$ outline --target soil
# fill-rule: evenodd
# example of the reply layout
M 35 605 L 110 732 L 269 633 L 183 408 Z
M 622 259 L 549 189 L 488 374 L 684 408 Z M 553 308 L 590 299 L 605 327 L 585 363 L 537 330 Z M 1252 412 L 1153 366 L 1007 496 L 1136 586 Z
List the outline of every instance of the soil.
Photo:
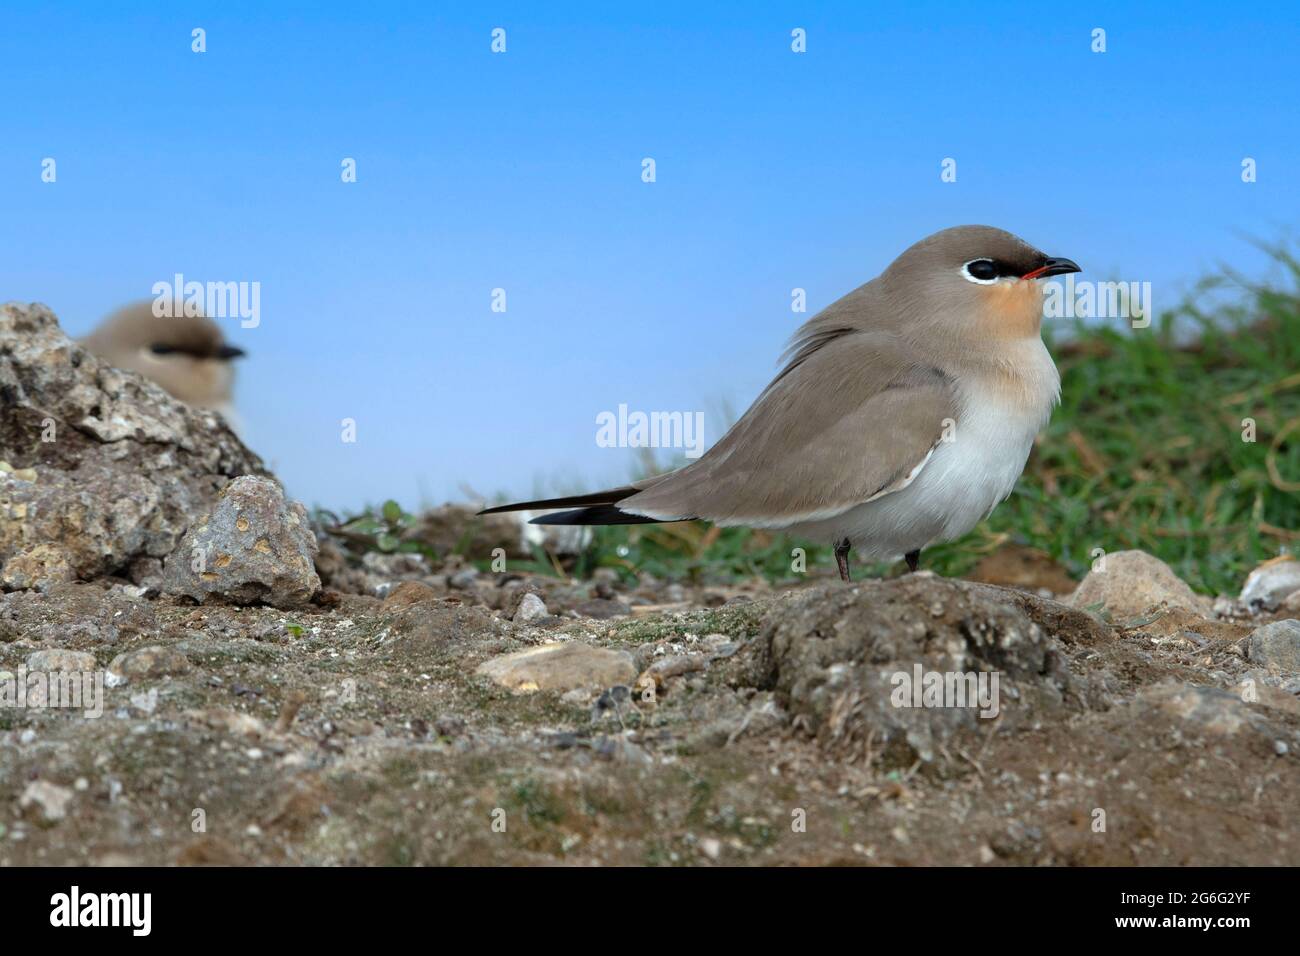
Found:
M 1300 861 L 1295 806 L 1300 779 L 1300 709 L 1293 675 L 1270 674 L 1244 657 L 1244 638 L 1268 616 L 1233 621 L 1157 609 L 1147 621 L 1112 624 L 1028 591 L 946 581 L 927 574 L 853 585 L 821 580 L 785 590 L 759 584 L 707 589 L 471 574 L 452 587 L 455 568 L 387 588 L 387 598 L 334 592 L 304 611 L 211 606 L 144 594 L 122 581 L 62 584 L 0 598 L 0 667 L 14 673 L 37 650 L 83 651 L 127 682 L 105 687 L 102 717 L 66 709 L 2 708 L 0 716 L 0 864 L 216 864 L 1085 865 L 1294 864 Z M 821 709 L 816 689 L 840 679 L 827 654 L 844 658 L 861 704 L 876 660 L 907 661 L 966 656 L 1007 670 L 1002 718 L 933 724 L 935 749 L 928 760 L 871 707 Z M 496 656 L 559 639 L 629 652 L 644 677 L 625 690 L 514 693 L 474 671 Z M 509 619 L 528 590 L 545 600 L 548 615 L 519 624 Z M 892 620 L 916 645 L 884 647 L 871 628 Z M 806 623 L 817 646 L 783 638 Z

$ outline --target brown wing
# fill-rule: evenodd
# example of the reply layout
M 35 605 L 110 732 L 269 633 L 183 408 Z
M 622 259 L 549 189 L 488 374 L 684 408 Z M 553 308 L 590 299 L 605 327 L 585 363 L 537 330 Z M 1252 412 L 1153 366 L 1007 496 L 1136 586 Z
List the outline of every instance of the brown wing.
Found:
M 856 332 L 839 336 L 783 372 L 721 440 L 696 462 L 658 479 L 652 486 L 617 501 L 619 511 L 664 520 L 703 518 L 722 524 L 777 526 L 836 514 L 908 484 L 943 434 L 945 419 L 956 419 L 956 399 L 947 376 L 926 363 L 895 336 L 884 333 Z

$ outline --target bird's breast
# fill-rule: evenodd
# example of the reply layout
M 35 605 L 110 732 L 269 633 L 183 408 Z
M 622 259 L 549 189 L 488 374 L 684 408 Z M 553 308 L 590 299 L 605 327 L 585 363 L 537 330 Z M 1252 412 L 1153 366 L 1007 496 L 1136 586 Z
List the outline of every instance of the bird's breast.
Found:
M 981 517 L 1009 495 L 1025 465 L 1036 436 L 1048 420 L 1059 395 L 1059 375 L 1041 340 L 1035 340 L 1036 349 L 1026 348 L 1014 364 L 998 364 L 982 374 L 970 374 L 960 378 L 960 414 L 949 436 L 939 445 L 921 477 L 931 472 L 932 489 L 952 494 L 967 494 Z

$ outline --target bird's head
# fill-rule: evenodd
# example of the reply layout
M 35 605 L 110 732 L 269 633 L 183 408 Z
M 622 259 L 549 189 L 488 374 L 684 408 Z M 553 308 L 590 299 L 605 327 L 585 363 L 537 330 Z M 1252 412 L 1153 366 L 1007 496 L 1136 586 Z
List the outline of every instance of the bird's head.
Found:
M 231 362 L 245 354 L 243 350 L 226 342 L 218 325 L 206 316 L 154 316 L 151 302 L 146 301 L 123 308 L 111 316 L 83 342 L 87 348 L 114 365 L 138 372 L 153 380 L 174 396 L 194 406 L 223 408 L 230 402 L 233 373 Z
M 992 340 L 1019 339 L 1039 334 L 1044 300 L 1040 279 L 1081 271 L 1071 259 L 1048 255 L 1009 232 L 989 226 L 972 225 L 949 228 L 929 236 L 904 251 L 881 276 L 884 292 L 902 314 L 903 325 L 910 321 L 922 326 L 935 325 L 933 331 Z

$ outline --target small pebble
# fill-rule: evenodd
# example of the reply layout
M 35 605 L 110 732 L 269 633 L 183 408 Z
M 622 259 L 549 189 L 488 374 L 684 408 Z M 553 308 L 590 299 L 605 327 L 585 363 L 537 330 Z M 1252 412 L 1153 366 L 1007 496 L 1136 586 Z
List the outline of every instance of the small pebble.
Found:
M 531 591 L 523 595 L 518 608 L 515 612 L 513 620 L 517 623 L 526 623 L 547 617 L 549 612 L 545 604 L 539 596 Z

